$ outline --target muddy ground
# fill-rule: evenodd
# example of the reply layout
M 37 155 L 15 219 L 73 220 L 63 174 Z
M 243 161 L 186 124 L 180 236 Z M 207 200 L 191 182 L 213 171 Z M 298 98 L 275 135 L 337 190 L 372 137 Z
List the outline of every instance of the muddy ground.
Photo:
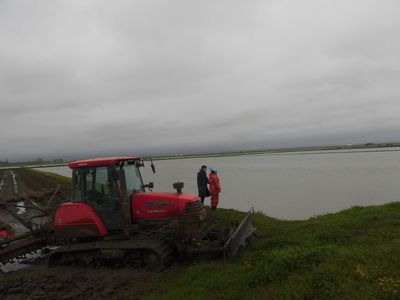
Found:
M 0 274 L 0 299 L 89 299 L 141 299 L 141 296 L 154 291 L 157 285 L 155 283 L 163 278 L 173 276 L 174 272 L 178 272 L 179 266 L 174 266 L 163 272 L 159 273 L 142 271 L 130 269 L 100 269 L 86 268 L 74 266 L 67 266 L 47 267 L 47 263 L 45 257 L 28 268 L 4 274 Z

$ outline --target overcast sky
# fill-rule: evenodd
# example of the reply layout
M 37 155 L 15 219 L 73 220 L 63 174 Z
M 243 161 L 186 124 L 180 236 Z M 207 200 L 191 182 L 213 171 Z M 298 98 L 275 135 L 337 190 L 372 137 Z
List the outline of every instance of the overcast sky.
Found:
M 33 159 L 39 157 L 86 157 L 91 155 L 177 152 L 329 144 L 400 141 L 400 0 L 334 0 L 192 1 L 128 1 L 40 0 L 36 1 L 0 0 L 0 159 Z

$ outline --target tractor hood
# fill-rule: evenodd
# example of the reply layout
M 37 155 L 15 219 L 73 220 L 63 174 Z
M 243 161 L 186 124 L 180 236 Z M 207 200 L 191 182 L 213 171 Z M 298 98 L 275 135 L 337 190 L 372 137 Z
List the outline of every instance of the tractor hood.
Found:
M 175 217 L 183 216 L 185 214 L 185 210 L 189 204 L 189 206 L 195 204 L 199 201 L 199 197 L 195 195 L 181 193 L 151 192 L 143 192 L 132 195 L 131 202 L 131 206 L 133 214 L 133 218 L 139 219 Z

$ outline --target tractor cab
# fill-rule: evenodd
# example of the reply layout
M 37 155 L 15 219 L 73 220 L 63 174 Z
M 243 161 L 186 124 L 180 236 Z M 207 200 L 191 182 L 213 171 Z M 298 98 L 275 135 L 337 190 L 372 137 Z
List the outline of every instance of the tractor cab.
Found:
M 76 162 L 69 165 L 72 169 L 73 182 L 72 189 L 72 202 L 77 203 L 87 203 L 99 214 L 105 225 L 108 230 L 117 230 L 123 228 L 123 213 L 122 208 L 124 203 L 127 203 L 133 194 L 145 191 L 145 187 L 152 186 L 152 184 L 144 186 L 139 167 L 143 166 L 143 161 L 135 157 L 125 157 L 123 158 L 113 158 L 89 160 Z
M 153 189 L 153 183 L 144 184 L 139 168 L 144 166 L 144 161 L 136 157 L 111 157 L 77 161 L 69 164 L 72 171 L 72 197 L 70 202 L 62 204 L 57 211 L 54 222 L 54 226 L 58 234 L 65 237 L 76 237 L 105 236 L 115 231 L 131 231 L 134 226 L 146 224 L 158 224 L 175 219 L 182 220 L 186 216 L 205 219 L 205 209 L 201 204 L 197 195 L 183 194 L 181 190 L 184 183 L 177 183 L 173 186 L 178 190 L 174 193 L 146 193 L 146 188 Z M 150 163 L 154 173 L 155 172 L 154 163 Z
M 97 166 L 92 166 L 75 169 L 73 171 L 73 189 L 72 202 L 87 202 L 91 203 L 95 206 L 105 206 L 116 205 L 114 199 L 122 197 L 121 192 L 125 189 L 128 195 L 137 192 L 144 192 L 144 187 L 141 175 L 137 165 L 135 162 L 127 162 L 129 163 L 119 165 Z

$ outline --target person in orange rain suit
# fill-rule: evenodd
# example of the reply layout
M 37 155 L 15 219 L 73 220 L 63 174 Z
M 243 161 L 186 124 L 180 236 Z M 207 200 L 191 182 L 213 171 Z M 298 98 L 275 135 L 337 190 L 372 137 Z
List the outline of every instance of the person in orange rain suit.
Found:
M 220 182 L 219 178 L 217 174 L 217 169 L 213 168 L 209 168 L 209 169 L 211 172 L 209 175 L 209 180 L 211 199 L 211 207 L 214 211 L 217 207 L 219 202 L 219 194 L 221 193 L 221 189 Z

